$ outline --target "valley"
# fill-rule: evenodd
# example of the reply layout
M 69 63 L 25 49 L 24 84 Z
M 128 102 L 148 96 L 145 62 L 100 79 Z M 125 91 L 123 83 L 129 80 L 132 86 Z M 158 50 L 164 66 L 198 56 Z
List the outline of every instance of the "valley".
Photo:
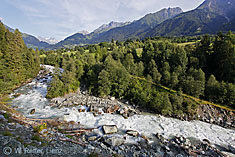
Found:
M 235 153 L 235 51 L 234 17 L 235 0 L 205 0 L 198 6 L 190 10 L 183 11 L 187 2 L 180 2 L 180 8 L 170 3 L 168 8 L 162 8 L 158 11 L 146 14 L 143 10 L 144 6 L 149 9 L 156 1 L 143 4 L 135 2 L 125 2 L 125 6 L 118 0 L 114 2 L 109 2 L 110 8 L 102 8 L 106 3 L 73 2 L 69 1 L 57 1 L 58 7 L 51 6 L 52 3 L 39 0 L 35 2 L 22 2 L 22 6 L 7 2 L 0 2 L 3 6 L 11 8 L 13 14 L 17 13 L 20 19 L 14 21 L 28 21 L 29 30 L 34 31 L 32 25 L 40 32 L 53 28 L 48 34 L 41 34 L 38 38 L 28 33 L 22 33 L 17 29 L 13 29 L 3 22 L 6 14 L 11 18 L 4 10 L 0 10 L 1 15 L 0 20 L 0 156 L 76 156 L 99 157 L 108 156 L 147 157 L 181 157 L 194 156 L 233 157 Z M 125 16 L 141 17 L 136 20 L 123 22 L 116 22 L 109 19 L 113 18 L 122 21 L 126 8 L 128 12 Z M 74 33 L 60 41 L 55 38 L 42 38 L 49 35 L 63 36 L 67 32 Z M 101 20 L 110 22 L 97 27 Z M 32 3 L 38 4 L 36 8 L 26 6 Z M 18 7 L 22 12 L 16 12 L 13 7 Z M 89 7 L 88 11 L 84 11 L 84 7 Z M 100 16 L 105 19 L 94 19 Z M 23 25 L 25 31 L 28 26 Z M 105 11 L 105 17 L 101 14 Z

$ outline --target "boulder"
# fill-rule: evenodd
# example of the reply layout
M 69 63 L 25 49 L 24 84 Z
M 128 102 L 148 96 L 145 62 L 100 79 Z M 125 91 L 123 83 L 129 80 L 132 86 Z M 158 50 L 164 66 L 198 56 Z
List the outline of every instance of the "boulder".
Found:
M 114 101 L 115 99 L 115 97 L 110 97 L 110 100 Z
M 7 121 L 3 115 L 0 115 L 0 120 L 5 121 Z
M 235 157 L 235 155 L 232 153 L 226 152 L 224 151 L 220 152 L 229 157 Z
M 235 145 L 228 145 L 229 149 L 232 153 L 235 153 Z
M 117 131 L 117 126 L 115 125 L 104 125 L 103 128 L 104 133 L 106 134 L 110 134 L 117 133 L 118 129 Z
M 210 145 L 211 144 L 209 140 L 207 139 L 203 139 L 203 144 L 208 145 Z
M 113 146 L 113 147 L 122 145 L 124 143 L 124 139 L 123 138 L 115 137 L 110 137 L 112 138 L 107 138 L 109 139 L 105 140 L 105 143 L 109 145 L 109 146 Z
M 97 136 L 90 136 L 89 138 L 88 136 L 88 141 L 93 141 L 97 139 Z
M 135 137 L 139 135 L 140 134 L 136 131 L 132 130 L 127 130 L 126 133 L 127 134 L 131 136 L 134 136 Z
M 36 111 L 37 110 L 33 109 L 30 111 L 30 114 L 34 114 Z
M 125 113 L 125 110 L 124 109 L 120 109 L 119 112 L 121 115 Z

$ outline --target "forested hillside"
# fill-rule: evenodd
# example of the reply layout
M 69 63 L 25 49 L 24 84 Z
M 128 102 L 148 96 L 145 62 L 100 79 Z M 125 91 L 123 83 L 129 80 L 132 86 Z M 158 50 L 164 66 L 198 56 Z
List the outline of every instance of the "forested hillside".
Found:
M 21 33 L 17 29 L 13 32 L 11 32 L 7 29 L 6 29 L 2 22 L 1 24 L 0 22 L 0 96 L 8 93 L 15 87 L 30 78 L 31 78 L 35 77 L 38 73 L 40 66 L 39 52 L 31 49 L 29 49 L 25 46 Z
M 95 45 L 90 45 L 86 47 L 77 47 L 73 50 L 61 50 L 45 52 L 41 49 L 41 61 L 45 64 L 54 65 L 58 67 L 62 67 L 65 71 L 61 76 L 60 72 L 56 74 L 52 82 L 47 97 L 50 98 L 62 95 L 74 91 L 79 87 L 80 83 L 85 84 L 89 92 L 102 97 L 110 95 L 119 98 L 123 98 L 127 99 L 131 102 L 139 105 L 144 108 L 151 109 L 158 113 L 167 114 L 180 114 L 184 112 L 192 113 L 197 107 L 198 103 L 191 99 L 183 97 L 183 93 L 189 95 L 233 108 L 235 103 L 235 35 L 230 32 L 226 34 L 221 33 L 216 36 L 192 37 L 165 38 L 159 37 L 137 41 L 114 42 L 109 43 L 105 42 Z

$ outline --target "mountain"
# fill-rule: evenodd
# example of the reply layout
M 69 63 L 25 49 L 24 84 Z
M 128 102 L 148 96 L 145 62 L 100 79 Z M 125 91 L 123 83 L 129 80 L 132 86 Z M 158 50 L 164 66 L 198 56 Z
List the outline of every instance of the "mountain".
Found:
M 31 35 L 24 33 L 22 33 L 22 36 L 25 43 L 28 48 L 32 48 L 37 49 L 35 48 L 42 49 L 46 48 L 50 46 L 51 45 L 46 42 L 42 41 L 41 41 L 37 38 Z
M 42 49 L 50 46 L 50 44 L 46 43 L 48 42 L 41 41 L 37 38 L 31 35 L 24 33 L 22 33 L 22 37 L 25 43 L 25 44 L 28 48 L 32 48 L 37 49 L 35 48 Z M 7 29 L 11 32 L 13 32 L 16 31 L 12 28 L 6 25 L 4 25 L 6 29 Z
M 77 33 L 79 33 L 85 35 L 89 34 L 89 32 L 85 30 L 83 30 Z
M 45 42 L 49 44 L 55 44 L 59 42 L 59 41 L 54 38 L 50 37 L 51 38 L 45 38 L 38 36 L 37 39 L 39 39 L 41 41 Z
M 81 34 L 82 33 L 77 33 L 73 35 L 68 37 L 62 41 L 52 47 L 52 48 L 61 47 L 65 47 L 70 45 L 74 45 L 91 44 L 107 41 L 111 41 L 112 39 L 119 40 L 125 40 L 130 38 L 135 39 L 135 38 L 139 38 L 141 33 L 145 32 L 153 28 L 160 23 L 179 14 L 183 12 L 181 8 L 177 7 L 178 8 L 173 8 L 163 9 L 155 13 L 148 14 L 142 18 L 138 20 L 131 23 L 129 22 L 121 23 L 115 22 L 111 22 L 108 24 L 103 25 L 91 33 L 87 35 Z
M 97 34 L 108 31 L 109 30 L 113 28 L 120 27 L 130 24 L 132 22 L 116 22 L 112 21 L 108 24 L 104 24 L 98 28 L 93 31 L 93 33 Z
M 206 34 L 206 33 L 210 34 L 214 34 L 220 31 L 224 31 L 233 30 L 235 29 L 234 21 L 235 17 L 235 0 L 205 0 L 199 7 L 194 10 L 180 14 L 175 17 L 171 19 L 169 19 L 158 25 L 154 28 L 144 35 L 144 37 L 157 36 L 169 36 L 190 35 L 195 35 Z

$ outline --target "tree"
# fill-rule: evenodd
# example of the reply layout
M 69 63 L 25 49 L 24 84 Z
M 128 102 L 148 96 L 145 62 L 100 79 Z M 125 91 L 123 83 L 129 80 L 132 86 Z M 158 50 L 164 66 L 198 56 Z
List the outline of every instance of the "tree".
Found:
M 227 81 L 234 83 L 235 81 L 235 48 L 234 37 L 235 35 L 230 32 L 226 35 L 224 35 L 221 33 L 216 36 L 216 39 L 213 45 L 213 49 L 214 53 L 211 56 L 212 59 L 211 59 L 213 63 L 217 63 L 218 64 L 213 64 L 213 66 L 211 66 L 211 69 L 215 75 L 218 80 L 222 80 Z
M 162 110 L 161 109 L 162 114 L 167 115 L 171 115 L 172 113 L 172 107 L 169 97 L 169 95 L 164 93 L 163 97 Z
M 179 82 L 178 77 L 178 76 L 174 71 L 171 76 L 170 85 L 170 86 L 172 89 L 176 87 Z
M 178 115 L 183 114 L 183 104 L 182 106 L 183 102 L 183 97 L 181 95 L 173 94 L 170 98 L 172 106 L 173 113 Z
M 130 53 L 128 53 L 125 57 L 123 63 L 123 64 L 126 69 L 130 74 L 134 74 L 135 72 L 135 65 L 133 57 L 134 56 Z

